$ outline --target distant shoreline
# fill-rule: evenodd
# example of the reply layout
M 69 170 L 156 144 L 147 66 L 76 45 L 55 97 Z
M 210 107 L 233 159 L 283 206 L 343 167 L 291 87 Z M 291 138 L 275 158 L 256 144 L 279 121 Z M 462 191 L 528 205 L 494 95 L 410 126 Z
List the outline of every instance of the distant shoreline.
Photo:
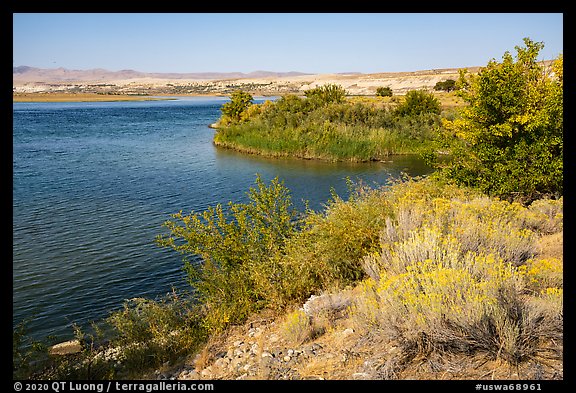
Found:
M 143 101 L 166 100 L 172 99 L 169 97 L 164 98 L 156 96 L 138 95 L 108 95 L 92 93 L 18 93 L 13 95 L 13 102 L 107 102 L 130 101 Z
M 183 97 L 227 97 L 230 95 L 218 93 L 202 94 L 189 93 L 185 94 L 162 94 L 146 95 L 114 94 L 80 93 L 64 93 L 60 92 L 56 93 L 37 92 L 35 93 L 13 93 L 13 102 L 114 102 L 139 101 L 174 100 Z M 275 97 L 275 95 L 258 95 L 253 98 L 260 98 Z

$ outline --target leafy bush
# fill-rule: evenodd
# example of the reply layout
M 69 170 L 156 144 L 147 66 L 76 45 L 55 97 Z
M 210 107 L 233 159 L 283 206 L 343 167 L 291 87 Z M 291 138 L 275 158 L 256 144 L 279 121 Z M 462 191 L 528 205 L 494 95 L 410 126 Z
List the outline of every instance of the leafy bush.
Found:
M 435 84 L 434 89 L 435 90 L 451 91 L 455 90 L 456 86 L 456 81 L 452 79 L 448 79 L 444 81 L 440 81 Z
M 326 84 L 306 91 L 305 95 L 313 107 L 317 107 L 333 103 L 340 103 L 344 102 L 346 95 L 346 90 L 339 85 L 333 84 Z
M 412 90 L 407 92 L 404 98 L 404 101 L 397 106 L 395 111 L 397 115 L 402 116 L 418 116 L 418 115 L 430 113 L 439 115 L 441 111 L 441 105 L 438 99 L 434 95 L 423 90 Z
M 272 156 L 293 156 L 303 158 L 318 158 L 327 160 L 356 161 L 384 160 L 389 154 L 399 154 L 414 153 L 429 146 L 435 139 L 439 139 L 441 122 L 438 114 L 426 113 L 414 116 L 397 117 L 391 110 L 361 103 L 333 102 L 318 106 L 308 98 L 302 98 L 292 95 L 286 95 L 274 103 L 269 104 L 260 110 L 251 110 L 264 104 L 254 105 L 243 113 L 257 113 L 247 118 L 248 122 L 232 124 L 219 130 L 213 138 L 216 145 L 251 153 L 257 153 Z
M 389 87 L 378 87 L 376 90 L 376 96 L 385 97 L 392 97 L 393 93 L 392 89 Z
M 47 347 L 42 342 L 34 340 L 28 335 L 27 328 L 28 321 L 21 321 L 13 330 L 13 360 L 12 364 L 13 370 L 13 379 L 26 379 L 38 369 L 32 363 L 39 363 L 39 361 L 44 361 L 47 357 Z
M 185 267 L 191 284 L 197 293 L 198 301 L 208 308 L 205 322 L 209 331 L 222 329 L 229 324 L 242 322 L 249 314 L 266 306 L 275 306 L 271 300 L 282 301 L 282 282 L 291 278 L 290 272 L 284 271 L 278 263 L 278 256 L 282 254 L 286 243 L 295 233 L 298 225 L 288 189 L 276 178 L 267 187 L 258 175 L 255 188 L 250 188 L 248 195 L 250 202 L 246 204 L 230 202 L 226 212 L 221 205 L 207 208 L 206 212 L 183 215 L 182 212 L 172 215 L 173 219 L 163 224 L 171 231 L 168 237 L 159 236 L 156 241 L 160 246 L 172 248 L 188 257 L 198 255 L 203 261 L 194 263 L 185 257 Z
M 252 95 L 246 92 L 240 90 L 236 90 L 231 95 L 231 101 L 227 102 L 222 105 L 221 110 L 222 114 L 229 119 L 234 122 L 238 122 L 241 120 L 243 112 L 249 108 L 252 104 L 253 99 Z
M 383 191 L 369 191 L 365 188 L 360 188 L 354 192 L 349 200 L 345 201 L 335 195 L 328 203 L 324 212 L 308 212 L 305 222 L 305 226 L 287 245 L 285 260 L 290 269 L 298 274 L 302 287 L 293 289 L 305 297 L 320 289 L 327 289 L 337 285 L 343 287 L 364 277 L 361 262 L 363 256 L 378 247 L 379 234 L 384 224 L 384 218 L 390 214 L 390 208 Z
M 158 301 L 141 298 L 126 300 L 122 309 L 111 313 L 107 320 L 108 325 L 113 328 L 113 338 L 107 348 L 93 354 L 91 362 L 114 368 L 116 373 L 127 373 L 159 366 L 168 361 L 174 360 L 196 349 L 199 344 L 206 339 L 208 333 L 203 326 L 202 321 L 204 312 L 201 305 L 197 304 L 191 297 L 184 294 L 178 295 L 174 293 Z
M 563 191 L 563 61 L 561 55 L 553 64 L 554 77 L 546 72 L 537 60 L 539 52 L 544 45 L 524 38 L 525 47 L 516 47 L 516 60 L 508 51 L 504 55 L 501 64 L 492 59 L 476 76 L 462 72 L 458 83 L 461 87 L 457 94 L 469 105 L 463 107 L 459 117 L 451 121 L 446 120 L 444 124 L 449 133 L 463 141 L 453 151 L 453 161 L 446 171 L 446 176 L 462 184 L 476 187 L 486 194 L 511 200 L 516 199 L 527 203 L 545 196 L 559 197 Z

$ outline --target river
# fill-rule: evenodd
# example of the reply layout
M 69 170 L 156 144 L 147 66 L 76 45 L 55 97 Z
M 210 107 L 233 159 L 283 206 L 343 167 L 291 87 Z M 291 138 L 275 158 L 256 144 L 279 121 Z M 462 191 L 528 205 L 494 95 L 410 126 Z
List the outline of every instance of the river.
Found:
M 12 272 L 13 294 L 13 326 L 27 319 L 28 333 L 37 340 L 49 336 L 63 340 L 73 336 L 72 324 L 83 327 L 108 315 L 111 310 L 121 307 L 124 299 L 139 297 L 157 298 L 176 288 L 186 288 L 180 255 L 171 250 L 158 248 L 154 242 L 155 237 L 166 232 L 162 225 L 172 213 L 202 211 L 212 204 L 247 201 L 246 193 L 259 173 L 266 182 L 278 176 L 291 191 L 296 207 L 303 208 L 306 199 L 312 209 L 319 210 L 330 197 L 332 188 L 343 198 L 347 198 L 346 178 L 382 185 L 403 172 L 416 177 L 432 171 L 416 157 L 392 157 L 389 163 L 333 163 L 292 159 L 274 159 L 247 155 L 214 147 L 212 140 L 215 131 L 207 126 L 219 118 L 221 105 L 229 99 L 222 97 L 194 97 L 162 101 L 70 103 L 13 103 L 13 250 Z

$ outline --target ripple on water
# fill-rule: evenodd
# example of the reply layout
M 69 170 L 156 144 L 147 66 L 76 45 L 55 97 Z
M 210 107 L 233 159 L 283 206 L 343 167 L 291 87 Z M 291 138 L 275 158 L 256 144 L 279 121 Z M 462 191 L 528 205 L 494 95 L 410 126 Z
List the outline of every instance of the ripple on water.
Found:
M 347 194 L 346 176 L 385 182 L 390 174 L 412 165 L 415 175 L 430 171 L 418 162 L 409 160 L 393 164 L 339 165 L 308 161 L 269 159 L 216 149 L 212 143 L 213 130 L 207 127 L 218 119 L 224 98 L 200 98 L 184 100 L 116 103 L 15 103 L 13 113 L 13 325 L 29 318 L 28 330 L 34 338 L 41 339 L 51 334 L 65 340 L 73 335 L 72 322 L 87 327 L 89 322 L 107 317 L 110 310 L 120 308 L 124 299 L 142 296 L 152 298 L 165 294 L 174 286 L 186 288 L 180 254 L 154 245 L 155 236 L 166 231 L 161 225 L 175 212 L 204 211 L 208 206 L 231 201 L 246 201 L 246 191 L 253 186 L 257 172 L 267 181 L 278 175 L 291 190 L 294 202 L 309 199 L 312 208 L 319 209 L 328 198 L 332 187 L 341 195 Z

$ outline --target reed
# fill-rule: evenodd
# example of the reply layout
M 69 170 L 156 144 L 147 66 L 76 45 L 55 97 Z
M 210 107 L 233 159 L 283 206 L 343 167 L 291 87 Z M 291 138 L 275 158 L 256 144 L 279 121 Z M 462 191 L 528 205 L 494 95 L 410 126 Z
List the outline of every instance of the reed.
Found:
M 241 122 L 231 123 L 219 129 L 214 138 L 215 145 L 248 153 L 252 153 L 275 157 L 288 156 L 307 159 L 319 159 L 331 161 L 341 161 L 362 162 L 386 160 L 387 156 L 399 154 L 418 154 L 431 146 L 439 136 L 440 126 L 440 115 L 433 113 L 422 113 L 417 115 L 401 116 L 391 109 L 356 101 L 339 102 L 313 107 L 307 100 L 292 96 L 287 96 L 275 103 L 268 102 L 250 107 L 250 116 L 246 115 Z

